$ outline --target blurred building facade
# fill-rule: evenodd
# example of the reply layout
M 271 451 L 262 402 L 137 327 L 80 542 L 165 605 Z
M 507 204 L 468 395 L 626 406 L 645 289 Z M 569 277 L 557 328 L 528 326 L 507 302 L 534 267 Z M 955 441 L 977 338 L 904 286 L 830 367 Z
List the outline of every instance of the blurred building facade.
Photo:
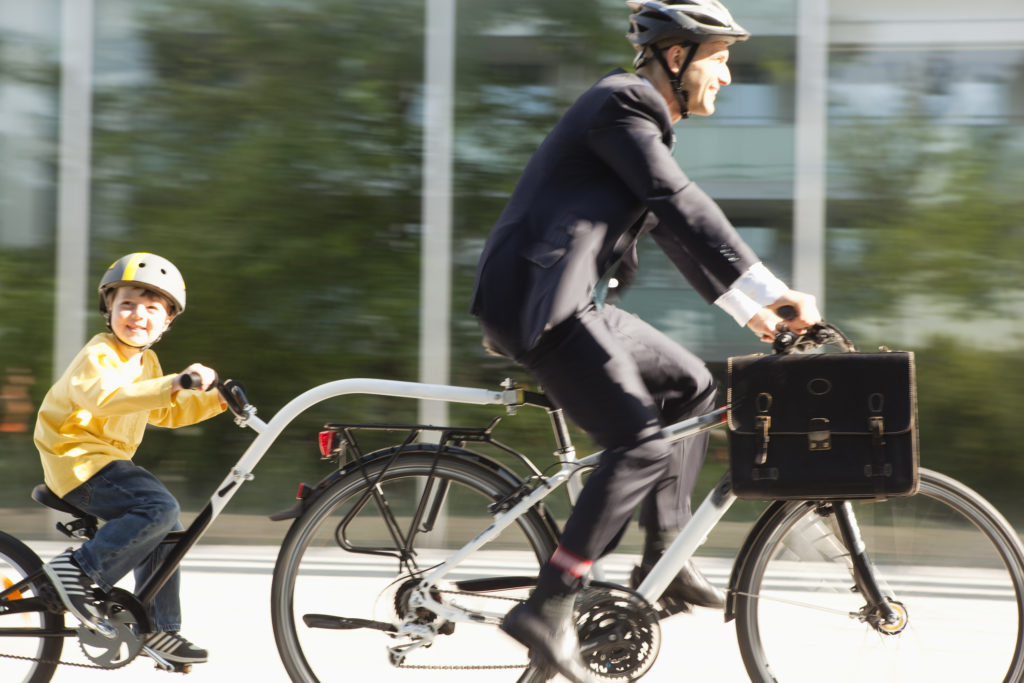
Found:
M 736 17 L 755 34 L 755 39 L 732 50 L 733 84 L 719 96 L 719 111 L 712 119 L 687 121 L 678 126 L 677 154 L 684 169 L 716 199 L 772 268 L 795 285 L 819 293 L 827 307 L 834 297 L 825 271 L 827 249 L 856 248 L 856 225 L 828 225 L 832 215 L 825 207 L 861 197 L 833 157 L 831 145 L 845 126 L 912 117 L 941 134 L 949 149 L 971 144 L 973 130 L 998 129 L 1006 133 L 1002 154 L 991 159 L 993 166 L 1019 164 L 1024 142 L 1024 5 L 1017 0 L 977 0 L 968 6 L 951 0 L 860 0 L 733 0 L 729 3 Z M 62 108 L 58 68 L 77 28 L 61 24 L 63 3 L 58 0 L 0 0 L 0 250 L 55 245 L 62 145 L 61 128 L 69 120 L 89 113 Z M 647 244 L 641 277 L 625 295 L 625 303 L 712 361 L 751 349 L 749 335 L 695 297 L 670 266 Z M 134 3 L 121 0 L 93 0 L 93 27 L 78 27 L 77 34 L 104 41 L 106 57 L 91 67 L 91 83 L 147 78 L 139 66 Z M 494 38 L 480 58 L 537 76 L 538 82 L 522 87 L 584 87 L 595 74 L 559 71 L 533 61 L 529 25 L 522 27 L 493 26 Z M 624 11 L 617 0 L 605 3 L 611 13 Z

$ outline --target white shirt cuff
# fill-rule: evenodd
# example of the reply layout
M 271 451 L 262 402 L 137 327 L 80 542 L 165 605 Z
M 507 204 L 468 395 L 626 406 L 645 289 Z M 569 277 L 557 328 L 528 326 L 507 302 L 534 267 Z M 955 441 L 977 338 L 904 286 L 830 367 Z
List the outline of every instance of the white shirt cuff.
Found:
M 714 303 L 731 316 L 737 323 L 741 327 L 746 325 L 750 320 L 762 307 L 747 295 L 738 289 L 732 288 L 727 291 L 718 298 Z
M 759 262 L 749 268 L 731 287 L 729 291 L 736 290 L 741 291 L 761 307 L 774 303 L 788 291 L 788 286 L 769 271 L 763 263 Z

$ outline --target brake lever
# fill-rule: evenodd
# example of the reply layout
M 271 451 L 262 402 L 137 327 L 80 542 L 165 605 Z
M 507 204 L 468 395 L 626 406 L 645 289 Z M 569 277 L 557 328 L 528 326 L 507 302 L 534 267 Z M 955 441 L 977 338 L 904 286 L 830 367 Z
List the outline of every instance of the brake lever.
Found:
M 244 386 L 241 382 L 230 379 L 218 384 L 218 390 L 230 409 L 236 416 L 235 422 L 240 426 L 244 426 L 244 423 L 256 413 L 256 408 L 250 404 L 244 390 Z

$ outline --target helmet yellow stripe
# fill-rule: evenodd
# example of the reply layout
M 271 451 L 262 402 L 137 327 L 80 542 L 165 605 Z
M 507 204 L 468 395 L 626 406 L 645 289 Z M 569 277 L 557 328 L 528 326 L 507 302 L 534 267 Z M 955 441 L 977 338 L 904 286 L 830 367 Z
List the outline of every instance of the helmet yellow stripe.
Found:
M 121 279 L 125 281 L 134 281 L 138 265 L 144 257 L 150 255 L 146 253 L 135 253 L 125 266 Z

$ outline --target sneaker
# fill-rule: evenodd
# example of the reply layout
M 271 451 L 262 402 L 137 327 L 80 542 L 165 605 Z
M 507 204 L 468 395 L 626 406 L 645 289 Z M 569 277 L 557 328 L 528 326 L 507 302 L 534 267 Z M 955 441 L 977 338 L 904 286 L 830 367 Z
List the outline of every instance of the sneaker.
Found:
M 73 549 L 69 548 L 46 564 L 42 568 L 56 590 L 66 609 L 87 627 L 96 630 L 102 617 L 97 607 L 93 583 L 74 560 L 72 555 Z
M 145 647 L 169 662 L 176 663 L 198 663 L 207 662 L 209 652 L 196 646 L 175 631 L 155 632 L 146 639 Z

